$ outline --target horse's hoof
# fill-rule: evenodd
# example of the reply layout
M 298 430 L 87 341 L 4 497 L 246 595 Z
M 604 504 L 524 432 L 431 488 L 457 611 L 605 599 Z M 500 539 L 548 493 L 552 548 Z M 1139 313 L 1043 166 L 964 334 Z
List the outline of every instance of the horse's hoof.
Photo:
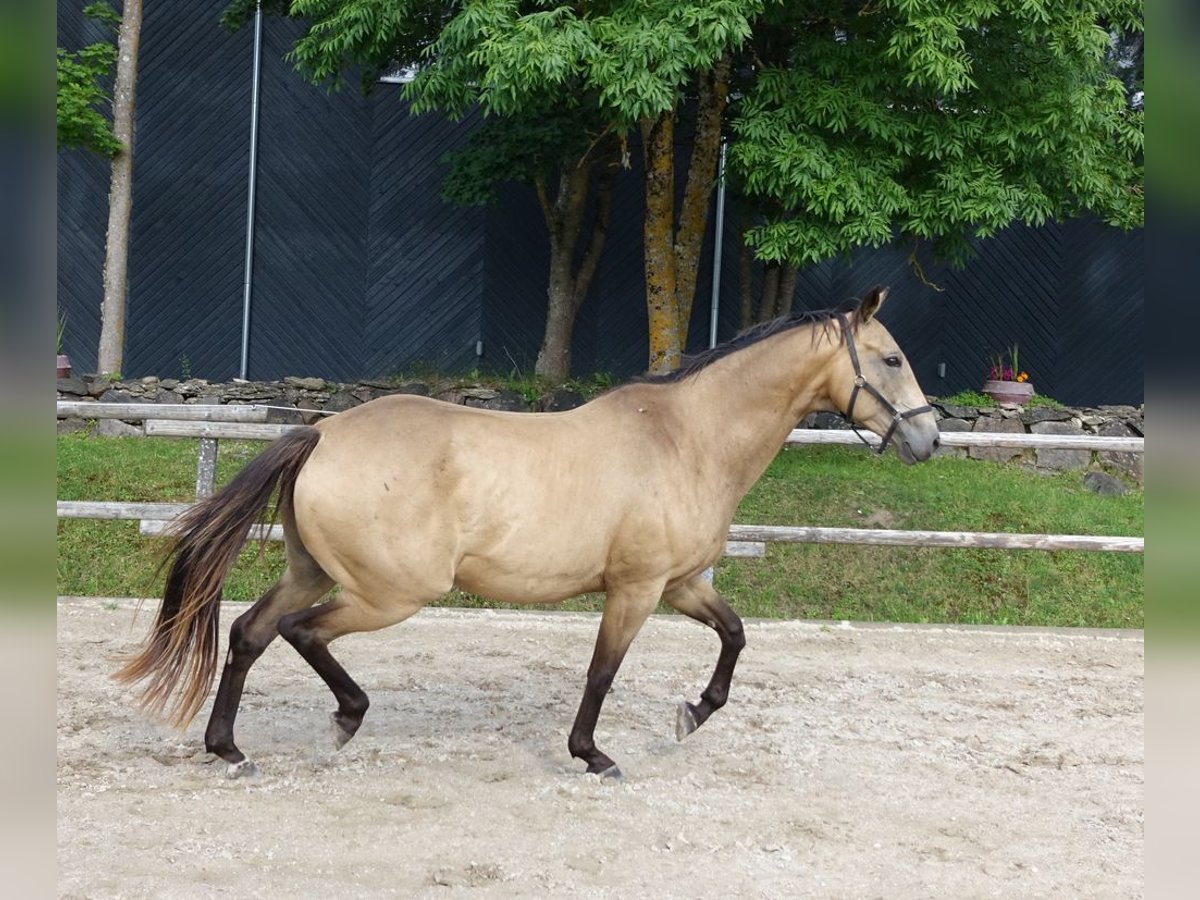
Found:
M 619 783 L 624 780 L 624 775 L 615 763 L 597 774 L 602 782 Z
M 354 733 L 344 728 L 338 720 L 337 713 L 332 713 L 330 717 L 332 728 L 332 733 L 335 749 L 340 750 L 354 735 Z
M 688 702 L 684 701 L 678 705 L 675 732 L 677 741 L 681 741 L 696 730 L 698 726 L 693 710 Z
M 250 759 L 242 759 L 241 761 L 229 764 L 226 773 L 229 779 L 247 778 L 252 779 L 260 777 L 261 772 L 258 766 Z

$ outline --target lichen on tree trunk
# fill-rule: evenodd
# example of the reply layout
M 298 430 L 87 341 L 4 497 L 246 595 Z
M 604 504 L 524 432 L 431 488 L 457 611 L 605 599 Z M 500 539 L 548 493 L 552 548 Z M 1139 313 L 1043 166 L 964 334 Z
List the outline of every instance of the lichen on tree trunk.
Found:
M 656 373 L 670 372 L 679 366 L 682 350 L 682 341 L 679 335 L 679 316 L 676 304 L 676 271 L 674 251 L 674 112 L 673 108 L 654 119 L 642 119 L 641 126 L 643 142 L 645 182 L 644 262 L 649 333 L 649 371 Z
M 727 52 L 710 71 L 700 73 L 697 83 L 697 119 L 681 208 L 675 221 L 674 108 L 653 120 L 645 118 L 641 123 L 645 161 L 645 205 L 644 242 L 647 310 L 649 325 L 649 371 L 656 373 L 670 372 L 679 366 L 686 345 L 703 242 L 708 224 L 710 204 L 719 155 L 722 122 L 726 103 L 731 57 Z

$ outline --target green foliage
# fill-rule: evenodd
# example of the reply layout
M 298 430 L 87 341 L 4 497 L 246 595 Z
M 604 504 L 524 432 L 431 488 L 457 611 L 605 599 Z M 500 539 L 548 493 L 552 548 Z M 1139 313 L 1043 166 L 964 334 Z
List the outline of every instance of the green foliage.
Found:
M 600 137 L 601 127 L 598 121 L 566 98 L 563 103 L 511 116 L 487 119 L 468 139 L 464 146 L 445 155 L 441 161 L 451 166 L 443 183 L 443 196 L 451 202 L 463 205 L 486 204 L 496 201 L 496 185 L 506 181 L 529 183 L 550 180 L 561 166 L 577 164 Z
M 300 72 L 312 81 L 338 83 L 353 65 L 372 73 L 403 66 L 419 66 L 417 77 L 405 90 L 417 113 L 437 109 L 457 117 L 477 103 L 488 114 L 513 115 L 564 97 L 604 111 L 606 120 L 626 126 L 673 108 L 680 91 L 690 83 L 696 71 L 712 64 L 728 47 L 738 46 L 750 36 L 753 19 L 763 10 L 763 0 L 705 0 L 683 3 L 666 0 L 615 0 L 595 4 L 480 0 L 451 5 L 418 0 L 295 0 L 290 10 L 309 24 L 306 31 L 290 54 Z
M 479 0 L 450 5 L 418 0 L 295 0 L 289 11 L 308 25 L 289 57 L 310 81 L 338 86 L 356 66 L 366 82 L 380 73 L 401 68 L 417 70 L 404 92 L 416 114 L 436 110 L 457 118 L 478 107 L 489 118 L 467 145 L 444 158 L 451 166 L 443 192 L 453 202 L 471 204 L 492 202 L 498 181 L 545 182 L 565 166 L 574 165 L 604 136 L 617 139 L 644 117 L 652 118 L 674 107 L 695 76 L 729 48 L 746 41 L 763 0 L 705 0 L 681 4 L 672 0 L 616 0 L 592 4 Z M 245 21 L 253 6 L 246 0 L 235 0 L 226 13 L 227 22 Z
M 1123 228 L 1143 223 L 1143 113 L 1129 104 L 1125 86 L 1113 75 L 1112 44 L 1103 23 L 1120 33 L 1142 33 L 1142 4 L 1125 0 L 1056 4 L 1015 0 L 959 0 L 934 4 L 909 0 L 851 6 L 831 20 L 827 4 L 810 2 L 771 7 L 755 30 L 755 51 L 762 63 L 743 84 L 744 100 L 736 106 L 730 160 L 735 177 L 768 217 L 750 236 L 760 257 L 810 264 L 864 244 L 879 246 L 900 235 L 931 242 L 942 256 L 962 258 L 972 237 L 987 237 L 1015 221 L 1036 225 L 1089 211 Z
M 421 64 L 437 39 L 447 18 L 457 11 L 458 5 L 432 0 L 294 0 L 290 6 L 290 15 L 305 22 L 307 29 L 287 56 L 302 75 L 315 83 L 326 83 L 333 87 L 344 85 L 345 74 L 357 68 L 361 72 L 364 88 L 381 75 L 398 68 Z M 239 3 L 247 7 L 245 0 L 236 0 L 224 17 L 228 26 L 239 20 L 234 12 Z M 241 22 L 249 18 L 248 11 L 241 15 Z
M 1039 407 L 1059 409 L 1063 408 L 1063 404 L 1051 397 L 1035 393 L 1025 403 L 1025 407 Z
M 578 151 L 581 136 L 618 135 L 677 106 L 701 72 L 732 50 L 738 79 L 730 108 L 730 181 L 763 218 L 748 235 L 760 258 L 806 264 L 902 237 L 932 246 L 939 256 L 961 261 L 975 240 L 1018 222 L 1036 225 L 1089 212 L 1125 229 L 1143 225 L 1143 116 L 1131 97 L 1141 84 L 1141 0 L 1083 0 L 1075 5 L 1026 0 L 894 0 L 834 5 L 816 0 L 770 3 L 759 0 L 611 0 L 596 3 L 494 0 L 445 4 L 416 0 L 295 0 L 290 12 L 308 26 L 290 54 L 298 69 L 313 81 L 337 84 L 355 66 L 369 77 L 404 66 L 417 70 L 404 92 L 417 112 L 438 110 L 457 117 L 476 107 L 492 119 L 488 133 L 452 158 L 456 173 L 446 191 L 460 202 L 486 202 L 502 174 L 523 180 Z M 576 114 L 584 124 L 575 132 L 564 126 Z
M 966 390 L 946 397 L 938 398 L 940 402 L 952 405 L 974 407 L 992 407 L 996 405 L 995 400 L 989 396 L 976 391 Z
M 112 157 L 122 149 L 103 110 L 112 105 L 104 84 L 111 79 L 116 60 L 116 46 L 110 42 L 96 42 L 74 52 L 57 47 L 57 147 L 62 148 L 85 148 L 105 157 Z M 100 22 L 114 32 L 120 23 L 120 16 L 105 2 L 96 2 L 84 8 L 84 14 Z
M 951 405 L 983 408 L 997 406 L 995 400 L 989 396 L 972 390 L 966 390 L 942 398 L 938 398 L 939 402 Z M 1025 402 L 1024 406 L 1029 407 L 1063 408 L 1063 404 L 1051 397 L 1035 393 Z

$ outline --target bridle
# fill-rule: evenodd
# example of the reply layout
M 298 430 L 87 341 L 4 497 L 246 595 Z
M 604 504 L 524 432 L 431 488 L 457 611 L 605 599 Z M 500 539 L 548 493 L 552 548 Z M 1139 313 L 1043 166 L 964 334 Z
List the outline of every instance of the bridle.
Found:
M 843 313 L 837 313 L 836 316 L 844 336 L 855 375 L 853 388 L 847 410 L 843 415 L 854 431 L 867 446 L 871 448 L 871 444 L 855 424 L 852 415 L 860 390 L 867 392 L 892 416 L 891 424 L 884 435 L 878 448 L 872 448 L 872 452 L 882 456 L 900 424 L 906 419 L 928 412 L 935 412 L 931 406 L 925 405 L 901 412 L 875 387 L 864 377 L 850 326 Z

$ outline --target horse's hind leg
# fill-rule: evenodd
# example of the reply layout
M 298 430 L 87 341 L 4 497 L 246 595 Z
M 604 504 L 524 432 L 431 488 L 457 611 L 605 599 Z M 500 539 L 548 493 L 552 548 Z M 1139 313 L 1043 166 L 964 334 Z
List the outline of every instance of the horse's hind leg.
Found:
M 308 608 L 333 587 L 333 582 L 307 555 L 291 554 L 291 562 L 278 582 L 246 612 L 237 618 L 231 626 L 228 652 L 205 735 L 206 749 L 228 762 L 230 777 L 255 774 L 257 770 L 234 743 L 234 725 L 248 670 L 278 634 L 278 623 L 282 616 L 295 610 Z
M 594 653 L 588 670 L 584 693 L 568 741 L 570 755 L 587 763 L 587 771 L 606 778 L 621 779 L 621 773 L 614 761 L 595 747 L 594 731 L 604 699 L 632 641 L 661 596 L 662 586 L 661 582 L 646 586 L 610 588 L 605 603 Z
M 338 637 L 350 633 L 376 630 L 403 621 L 424 606 L 421 602 L 398 601 L 382 607 L 361 603 L 352 595 L 345 592 L 324 604 L 287 615 L 279 623 L 279 632 L 313 668 L 331 690 L 339 706 L 332 716 L 335 732 L 335 743 L 340 748 L 356 733 L 369 706 L 368 696 L 329 652 L 328 644 Z
M 712 713 L 726 703 L 737 658 L 746 644 L 741 620 L 708 581 L 698 576 L 665 593 L 663 599 L 676 610 L 713 628 L 720 638 L 721 648 L 717 663 L 710 681 L 697 704 L 683 701 L 678 708 L 676 727 L 676 740 L 681 740 L 702 725 Z

